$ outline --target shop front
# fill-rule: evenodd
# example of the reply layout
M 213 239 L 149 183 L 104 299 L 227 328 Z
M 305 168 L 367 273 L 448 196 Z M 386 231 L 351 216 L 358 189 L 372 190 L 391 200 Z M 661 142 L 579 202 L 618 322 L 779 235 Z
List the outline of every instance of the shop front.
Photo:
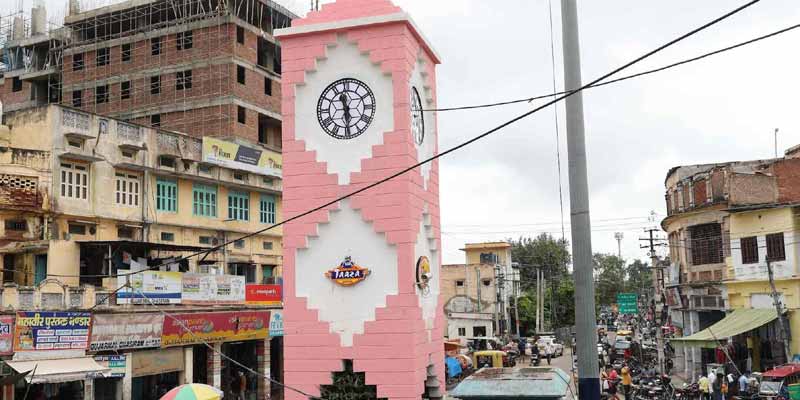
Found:
M 736 309 L 720 321 L 705 329 L 690 336 L 673 339 L 672 343 L 679 347 L 701 348 L 710 356 L 707 365 L 714 367 L 725 366 L 725 370 L 739 370 L 764 371 L 775 366 L 786 363 L 785 349 L 780 337 L 777 313 L 774 309 L 765 308 L 759 309 L 751 309 Z
M 165 349 L 130 352 L 131 366 L 131 398 L 139 400 L 157 400 L 169 390 L 183 383 L 182 374 L 185 368 L 183 348 L 179 347 Z

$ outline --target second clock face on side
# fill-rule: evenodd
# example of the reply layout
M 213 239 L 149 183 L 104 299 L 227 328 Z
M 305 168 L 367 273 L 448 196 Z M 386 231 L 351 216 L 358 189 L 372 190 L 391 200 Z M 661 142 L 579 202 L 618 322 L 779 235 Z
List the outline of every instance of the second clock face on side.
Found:
M 344 78 L 331 83 L 320 95 L 317 106 L 317 115 L 321 128 L 332 137 L 343 140 L 352 139 L 361 135 L 368 129 L 374 117 L 376 106 L 375 97 L 372 91 L 364 82 L 351 78 Z
M 424 141 L 425 135 L 425 130 L 423 110 L 420 96 L 416 87 L 411 87 L 411 96 L 410 100 L 411 104 L 411 126 L 414 139 L 417 145 L 421 145 Z

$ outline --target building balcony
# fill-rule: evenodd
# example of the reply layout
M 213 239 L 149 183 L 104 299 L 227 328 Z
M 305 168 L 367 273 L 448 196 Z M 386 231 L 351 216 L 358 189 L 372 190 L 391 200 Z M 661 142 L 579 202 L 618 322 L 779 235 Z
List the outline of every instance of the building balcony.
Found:
M 725 300 L 722 296 L 706 295 L 694 295 L 692 296 L 688 296 L 688 300 L 685 308 L 688 310 L 700 311 L 707 310 L 725 310 Z

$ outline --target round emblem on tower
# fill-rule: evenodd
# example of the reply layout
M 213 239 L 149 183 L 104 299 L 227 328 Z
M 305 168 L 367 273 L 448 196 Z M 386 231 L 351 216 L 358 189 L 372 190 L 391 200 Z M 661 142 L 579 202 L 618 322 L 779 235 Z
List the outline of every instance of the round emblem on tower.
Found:
M 368 129 L 374 117 L 376 104 L 373 92 L 364 82 L 351 78 L 344 78 L 331 83 L 320 95 L 317 106 L 317 113 L 319 124 L 326 133 L 334 138 L 343 140 L 352 139 L 361 135 Z
M 411 94 L 410 102 L 411 108 L 411 127 L 414 140 L 417 145 L 421 145 L 424 141 L 425 133 L 425 125 L 421 98 L 416 87 L 411 87 Z

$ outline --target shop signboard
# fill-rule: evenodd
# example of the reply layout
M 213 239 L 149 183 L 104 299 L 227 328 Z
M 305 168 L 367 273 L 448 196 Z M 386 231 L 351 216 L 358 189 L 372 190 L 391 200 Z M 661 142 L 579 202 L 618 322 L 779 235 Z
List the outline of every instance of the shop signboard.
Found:
M 155 304 L 181 304 L 182 277 L 182 273 L 178 272 L 148 271 L 144 271 L 131 275 L 125 275 L 131 271 L 125 270 L 118 270 L 118 274 L 123 275 L 117 278 L 118 282 L 118 288 L 124 286 L 129 279 L 130 287 L 121 289 L 117 293 L 117 304 L 149 304 L 151 300 Z
M 17 312 L 15 324 L 14 339 L 14 352 L 31 351 L 64 350 L 85 350 L 88 346 L 92 318 L 90 312 Z
M 184 370 L 184 353 L 182 348 L 177 348 L 141 351 L 131 353 L 131 364 L 132 377 L 137 377 L 162 374 Z
M 14 322 L 14 316 L 0 316 L 0 355 L 9 355 L 13 354 L 13 340 L 14 336 L 13 332 Z
M 636 293 L 617 293 L 617 303 L 619 307 L 619 314 L 634 314 L 638 313 L 638 297 Z
M 88 376 L 94 378 L 124 378 L 126 371 L 126 364 L 127 362 L 126 355 L 95 355 L 94 360 L 100 365 L 110 370 L 107 372 L 99 373 L 99 376 Z
M 203 162 L 222 166 L 231 169 L 248 171 L 254 173 L 276 177 L 282 177 L 282 158 L 280 154 L 246 146 L 231 142 L 209 137 L 204 137 L 203 141 L 202 154 Z
M 282 311 L 278 310 L 271 311 L 269 329 L 269 337 L 278 337 L 283 336 L 284 330 L 284 324 L 283 320 Z
M 153 313 L 151 314 L 94 314 L 93 319 L 89 350 L 93 352 L 106 351 L 115 351 L 125 349 L 135 349 L 160 347 L 163 323 L 164 319 L 163 315 Z
M 268 337 L 268 327 L 270 320 L 270 311 L 232 311 L 230 312 L 218 312 L 196 313 L 173 314 L 173 318 L 165 318 L 162 333 L 162 347 L 178 346 L 208 342 L 219 342 L 262 339 Z
M 270 284 L 246 284 L 246 304 L 253 305 L 282 306 L 282 285 Z
M 182 279 L 182 304 L 245 304 L 245 276 L 243 276 L 184 273 Z

